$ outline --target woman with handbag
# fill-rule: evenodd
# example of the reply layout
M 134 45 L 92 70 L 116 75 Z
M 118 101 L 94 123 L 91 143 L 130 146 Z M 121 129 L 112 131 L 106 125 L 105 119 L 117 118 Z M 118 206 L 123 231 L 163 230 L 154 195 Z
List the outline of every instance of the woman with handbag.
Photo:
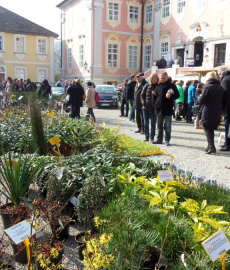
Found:
M 196 114 L 195 123 L 195 129 L 202 129 L 204 128 L 200 127 L 200 120 L 201 106 L 198 101 L 199 96 L 201 95 L 204 87 L 204 84 L 203 83 L 199 83 L 196 90 L 195 95 L 195 106 L 193 106 L 198 108 L 196 113 L 193 112 L 194 116 Z
M 95 94 L 95 89 L 93 87 L 92 81 L 91 83 L 90 81 L 88 82 L 87 83 L 86 97 L 85 101 L 88 109 L 87 114 L 92 116 L 91 117 L 93 118 L 93 122 L 95 122 L 95 116 L 93 111 L 93 107 L 94 109 L 96 105 Z
M 203 90 L 202 95 L 198 98 L 198 102 L 203 106 L 201 114 L 201 122 L 203 125 L 204 131 L 207 139 L 208 145 L 206 149 L 206 154 L 209 154 L 216 153 L 216 150 L 214 142 L 214 130 L 216 130 L 220 122 L 221 112 L 223 108 L 224 98 L 224 89 L 220 86 L 220 82 L 217 80 L 217 76 L 215 71 L 211 71 L 213 72 L 208 72 L 206 75 L 206 83 Z

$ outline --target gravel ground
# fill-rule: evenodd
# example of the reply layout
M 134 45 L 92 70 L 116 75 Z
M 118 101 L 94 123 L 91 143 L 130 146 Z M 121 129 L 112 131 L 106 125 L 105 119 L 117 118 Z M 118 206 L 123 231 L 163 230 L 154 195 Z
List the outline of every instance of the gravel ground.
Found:
M 225 164 L 230 164 L 230 152 L 220 152 L 217 145 L 217 155 L 207 155 L 203 152 L 207 144 L 203 130 L 195 130 L 193 125 L 185 123 L 185 121 L 177 122 L 173 121 L 172 128 L 172 133 L 171 146 L 167 146 L 164 144 L 160 145 L 161 149 L 166 150 L 175 157 L 174 164 L 180 168 L 189 171 L 193 171 L 193 176 L 205 176 L 209 179 L 216 180 L 220 184 L 226 185 L 230 187 L 230 171 L 224 168 Z M 137 128 L 136 123 L 131 122 L 125 117 L 119 117 L 120 113 L 120 110 L 105 109 L 95 109 L 94 111 L 97 125 L 102 126 L 104 121 L 108 128 L 114 128 L 118 126 L 114 123 L 116 122 L 120 124 L 120 131 L 126 135 L 142 140 L 144 139 L 144 135 L 138 133 L 134 133 Z M 65 248 L 64 253 L 63 270 L 79 270 L 83 269 L 82 263 L 78 259 L 77 243 L 75 241 L 75 237 L 80 228 L 74 224 L 70 226 L 70 237 L 64 242 Z M 170 157 L 166 154 L 162 155 L 149 157 L 151 159 L 162 162 L 170 162 Z M 27 270 L 27 264 L 12 263 L 16 268 L 18 270 Z M 219 132 L 223 132 L 223 126 L 222 130 L 216 131 L 215 136 L 216 146 Z M 87 109 L 85 106 L 80 110 L 85 115 Z M 3 231 L 2 222 L 0 217 L 0 232 Z M 11 247 L 7 250 L 8 256 L 12 253 Z M 31 195 L 35 192 L 31 190 Z M 7 239 L 5 236 L 5 242 Z
M 206 138 L 202 129 L 196 130 L 192 124 L 189 124 L 184 121 L 176 122 L 178 121 L 172 121 L 172 137 L 170 146 L 166 146 L 165 144 L 159 145 L 162 150 L 165 150 L 175 157 L 174 164 L 178 167 L 187 171 L 192 171 L 194 176 L 204 176 L 208 179 L 216 180 L 220 184 L 226 185 L 230 187 L 230 170 L 224 168 L 226 164 L 230 165 L 230 152 L 223 152 L 219 151 L 220 148 L 217 143 L 219 133 L 225 131 L 221 125 L 221 129 L 215 132 L 215 139 L 217 151 L 216 155 L 209 155 L 205 154 L 204 149 L 206 148 L 207 144 Z M 120 110 L 110 109 L 95 109 L 94 111 L 96 119 L 96 123 L 101 126 L 105 121 L 106 127 L 113 128 L 117 127 L 116 122 L 120 124 L 120 131 L 126 135 L 138 139 L 143 140 L 145 137 L 139 133 L 134 133 L 137 128 L 136 123 L 130 122 L 127 117 L 119 117 L 120 113 Z M 151 159 L 163 162 L 169 162 L 171 158 L 167 154 L 149 157 Z M 86 109 L 84 106 L 81 110 L 82 113 L 86 114 Z

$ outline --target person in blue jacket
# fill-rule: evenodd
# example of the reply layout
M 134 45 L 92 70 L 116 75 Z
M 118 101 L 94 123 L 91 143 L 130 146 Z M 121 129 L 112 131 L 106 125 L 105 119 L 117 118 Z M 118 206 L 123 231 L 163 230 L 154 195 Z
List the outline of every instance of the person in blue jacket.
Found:
M 192 114 L 193 116 L 192 110 L 192 106 L 193 106 L 195 101 L 195 97 L 196 89 L 198 84 L 198 80 L 194 80 L 190 86 L 189 85 L 188 92 L 188 105 L 187 118 L 186 122 L 191 123 L 192 123 Z

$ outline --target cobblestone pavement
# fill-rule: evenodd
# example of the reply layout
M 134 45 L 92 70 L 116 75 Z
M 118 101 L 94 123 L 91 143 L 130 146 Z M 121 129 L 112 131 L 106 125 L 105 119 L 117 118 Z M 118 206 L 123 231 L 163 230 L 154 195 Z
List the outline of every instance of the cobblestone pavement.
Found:
M 222 126 L 221 130 L 215 131 L 215 140 L 217 151 L 216 155 L 209 155 L 205 154 L 204 150 L 207 144 L 203 129 L 196 130 L 192 124 L 188 124 L 184 121 L 179 122 L 173 121 L 172 126 L 172 133 L 171 146 L 166 146 L 165 144 L 159 145 L 162 149 L 167 151 L 175 157 L 174 164 L 179 168 L 184 169 L 187 171 L 192 171 L 194 176 L 204 176 L 208 179 L 216 180 L 220 184 L 226 185 L 230 187 L 230 170 L 225 169 L 225 165 L 230 164 L 230 152 L 220 152 L 220 148 L 217 143 L 219 133 L 224 131 Z M 112 109 L 94 109 L 97 124 L 101 126 L 104 121 L 108 128 L 113 128 L 118 126 L 114 123 L 116 122 L 120 124 L 120 131 L 126 135 L 138 139 L 143 140 L 145 136 L 138 133 L 134 133 L 137 128 L 136 123 L 130 122 L 127 117 L 119 117 L 120 113 L 120 110 Z M 170 157 L 167 154 L 163 155 L 150 157 L 150 159 L 161 161 L 161 162 L 170 161 Z M 80 111 L 85 114 L 87 109 L 85 106 Z

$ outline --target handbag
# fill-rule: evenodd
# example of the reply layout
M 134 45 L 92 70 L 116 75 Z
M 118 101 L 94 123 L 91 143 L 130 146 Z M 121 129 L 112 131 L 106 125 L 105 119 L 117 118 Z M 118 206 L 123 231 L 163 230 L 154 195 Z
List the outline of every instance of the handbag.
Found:
M 201 105 L 194 105 L 193 107 L 192 105 L 192 110 L 194 114 L 195 114 L 199 112 L 201 108 Z
M 86 99 L 86 95 L 85 92 L 82 96 L 82 99 L 85 100 Z

